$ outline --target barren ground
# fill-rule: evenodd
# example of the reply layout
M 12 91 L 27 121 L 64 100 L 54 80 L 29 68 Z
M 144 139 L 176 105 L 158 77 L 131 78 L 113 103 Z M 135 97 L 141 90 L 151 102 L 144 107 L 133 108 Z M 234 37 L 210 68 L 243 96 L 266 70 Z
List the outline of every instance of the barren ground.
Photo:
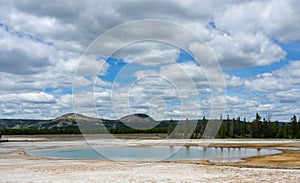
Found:
M 216 140 L 210 143 L 210 146 L 237 147 L 270 147 L 283 150 L 283 154 L 248 158 L 244 162 L 230 163 L 211 163 L 207 161 L 162 162 L 145 163 L 129 162 L 120 162 L 100 160 L 72 160 L 52 159 L 33 157 L 26 154 L 26 150 L 59 147 L 87 146 L 86 141 L 75 139 L 64 141 L 58 141 L 56 137 L 49 141 L 45 141 L 42 139 L 27 139 L 27 142 L 9 142 L 0 144 L 0 182 L 299 182 L 300 178 L 300 145 L 299 141 L 283 140 L 267 140 L 263 141 L 251 140 Z M 164 143 L 179 145 L 185 143 L 192 145 L 206 144 L 207 143 L 199 140 L 189 140 L 188 142 L 180 141 L 170 141 Z M 132 144 L 156 144 L 158 140 L 123 140 Z

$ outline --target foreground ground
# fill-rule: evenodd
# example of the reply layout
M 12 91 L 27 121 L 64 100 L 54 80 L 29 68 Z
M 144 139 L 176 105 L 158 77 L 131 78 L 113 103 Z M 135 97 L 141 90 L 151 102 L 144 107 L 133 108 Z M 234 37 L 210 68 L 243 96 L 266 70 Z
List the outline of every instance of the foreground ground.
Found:
M 77 138 L 64 138 L 66 141 L 58 141 L 59 138 L 54 138 L 50 141 L 45 141 L 42 138 L 38 143 L 33 138 L 26 142 L 9 142 L 0 144 L 0 182 L 299 182 L 300 178 L 300 162 L 299 141 L 274 141 L 220 140 L 216 140 L 210 143 L 211 146 L 238 147 L 273 147 L 283 150 L 283 154 L 261 157 L 248 158 L 245 162 L 221 164 L 213 164 L 205 161 L 191 162 L 156 162 L 148 163 L 126 162 L 120 162 L 97 160 L 69 160 L 49 159 L 29 156 L 25 152 L 31 149 L 74 146 L 86 146 L 86 142 Z M 156 143 L 156 140 L 123 140 L 138 145 Z M 193 145 L 206 144 L 202 141 L 192 140 L 186 143 Z M 180 145 L 186 142 L 180 141 L 170 141 L 169 144 Z

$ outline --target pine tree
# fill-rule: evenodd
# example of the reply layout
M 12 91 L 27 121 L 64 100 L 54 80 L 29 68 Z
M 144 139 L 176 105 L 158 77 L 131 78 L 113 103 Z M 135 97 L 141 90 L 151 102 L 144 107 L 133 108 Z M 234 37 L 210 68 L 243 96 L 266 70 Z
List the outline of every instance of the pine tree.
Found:
M 225 122 L 222 121 L 222 123 L 220 127 L 219 132 L 218 134 L 220 138 L 225 138 L 226 137 L 226 133 Z
M 280 131 L 279 122 L 277 121 L 275 121 L 273 130 L 275 135 L 275 138 L 282 138 L 281 129 Z
M 172 133 L 174 128 L 174 124 L 173 119 L 171 119 L 168 124 L 168 128 L 167 131 L 169 138 Z
M 261 137 L 262 133 L 261 134 L 262 130 L 262 124 L 261 126 L 262 122 L 260 120 L 261 118 L 258 113 L 256 113 L 256 117 L 254 121 L 252 122 L 251 127 L 251 137 L 256 138 L 257 138 Z
M 201 134 L 201 138 L 203 136 L 207 123 L 207 121 L 204 115 L 201 122 L 201 128 L 200 132 Z
M 296 138 L 298 133 L 298 130 L 297 119 L 296 115 L 293 115 L 292 119 L 291 117 L 291 126 L 290 133 L 292 134 L 290 134 L 292 138 Z
M 184 138 L 190 138 L 190 126 L 189 121 L 187 118 L 184 124 Z

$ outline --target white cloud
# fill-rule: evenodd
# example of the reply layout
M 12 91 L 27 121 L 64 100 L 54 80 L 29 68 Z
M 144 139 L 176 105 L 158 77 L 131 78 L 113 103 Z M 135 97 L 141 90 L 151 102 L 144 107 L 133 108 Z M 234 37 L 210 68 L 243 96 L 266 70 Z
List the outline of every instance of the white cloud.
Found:
M 75 27 L 73 25 L 69 24 L 62 24 L 57 18 L 45 16 L 39 17 L 25 13 L 18 11 L 14 11 L 10 12 L 8 19 L 9 19 L 10 24 L 14 25 L 14 30 L 19 31 L 27 30 L 35 35 L 39 36 L 44 35 L 58 35 L 62 33 L 75 31 Z
M 256 77 L 245 81 L 245 87 L 251 90 L 262 92 L 263 92 L 285 91 L 294 88 L 294 89 L 299 87 L 297 86 L 300 86 L 300 75 L 299 71 L 300 67 L 300 61 L 290 61 L 290 63 L 284 67 L 273 71 L 269 73 L 265 73 L 257 75 Z
M 34 74 L 45 71 L 49 67 L 53 65 L 52 55 L 54 55 L 56 50 L 51 46 L 31 39 L 31 38 L 21 34 L 19 35 L 15 32 L 9 32 L 4 29 L 0 29 L 0 72 L 4 72 L 18 74 Z
M 273 71 L 269 73 L 265 73 L 257 75 L 256 77 L 245 80 L 245 88 L 249 95 L 255 96 L 258 103 L 257 108 L 252 109 L 264 113 L 273 113 L 273 118 L 278 120 L 289 121 L 290 116 L 294 114 L 298 115 L 300 103 L 297 99 L 299 95 L 300 87 L 300 75 L 298 71 L 300 68 L 300 61 L 290 61 L 289 64 L 279 69 Z
M 93 82 L 85 77 L 83 76 L 75 76 L 74 79 L 73 85 L 77 87 L 81 87 L 86 86 L 92 84 L 93 84 Z
M 223 69 L 234 69 L 251 67 L 256 66 L 263 66 L 278 62 L 284 59 L 287 53 L 277 44 L 271 39 L 261 32 L 257 31 L 251 32 L 235 31 L 231 34 L 216 28 L 212 28 L 208 27 L 204 24 L 196 24 L 193 22 L 189 22 L 185 25 L 192 30 L 202 38 L 209 47 L 214 55 L 218 60 Z
M 282 41 L 294 41 L 300 39 L 300 34 L 298 30 L 300 29 L 300 13 L 298 9 L 299 5 L 299 2 L 295 0 L 279 1 L 273 0 L 268 1 L 250 1 L 242 3 L 234 4 L 226 8 L 224 12 L 220 13 L 216 18 L 216 23 L 221 29 L 226 30 L 232 33 L 239 32 L 249 33 L 258 32 L 262 32 L 266 34 L 270 37 Z
M 124 75 L 120 77 L 136 77 L 140 83 L 131 88 L 123 83 L 114 83 L 115 91 L 109 91 L 112 83 L 103 79 L 95 79 L 98 74 L 104 77 L 112 66 L 100 59 L 98 53 L 89 58 L 84 57 L 79 65 L 81 53 L 96 37 L 110 28 L 125 22 L 132 20 L 151 18 L 167 20 L 182 24 L 197 34 L 211 49 L 219 61 L 223 69 L 251 68 L 257 66 L 267 66 L 284 60 L 288 51 L 283 50 L 278 41 L 287 43 L 300 40 L 300 21 L 299 2 L 295 0 L 283 1 L 208 1 L 202 2 L 192 1 L 166 1 L 162 2 L 144 1 L 95 1 L 70 3 L 69 1 L 33 1 L 29 2 L 11 1 L 4 2 L 0 8 L 0 100 L 6 103 L 1 103 L 0 115 L 7 117 L 12 116 L 41 118 L 48 117 L 55 117 L 60 114 L 72 111 L 71 93 L 64 90 L 71 90 L 74 73 L 78 67 L 75 83 L 78 87 L 84 86 L 88 89 L 96 83 L 96 94 L 89 92 L 85 94 L 75 93 L 80 97 L 77 104 L 84 111 L 88 113 L 91 106 L 97 105 L 97 110 L 101 112 L 101 117 L 117 117 L 112 115 L 111 92 L 115 92 L 116 103 L 119 108 L 121 115 L 136 111 L 147 111 L 153 97 L 158 97 L 151 103 L 159 110 L 163 111 L 169 116 L 180 114 L 179 105 L 175 104 L 171 108 L 160 105 L 154 101 L 164 102 L 179 98 L 183 99 L 196 98 L 197 93 L 206 94 L 200 105 L 194 102 L 186 103 L 190 108 L 183 115 L 196 114 L 199 107 L 202 114 L 206 114 L 209 109 L 206 102 L 211 102 L 208 97 L 212 90 L 207 79 L 209 73 L 211 85 L 220 87 L 223 83 L 220 72 L 215 68 L 207 69 L 204 64 L 199 66 L 193 62 L 175 63 L 179 55 L 179 49 L 174 45 L 168 45 L 162 42 L 148 41 L 140 42 L 124 47 L 113 55 L 117 58 L 122 58 L 128 63 L 135 62 L 145 67 L 129 76 Z M 241 78 L 236 75 L 224 74 L 227 87 L 235 91 L 227 96 L 228 106 L 226 110 L 232 113 L 253 116 L 254 111 L 264 112 L 273 111 L 279 119 L 287 117 L 288 113 L 299 113 L 299 102 L 294 99 L 298 94 L 300 83 L 299 75 L 300 61 L 292 61 L 285 67 L 249 78 Z M 171 29 L 150 25 L 146 25 L 131 29 L 127 29 L 121 34 L 109 38 L 94 47 L 106 53 L 109 49 L 122 44 L 124 40 L 134 40 L 144 35 L 165 40 L 170 39 L 178 43 L 188 43 L 189 34 L 180 34 L 178 29 Z M 132 104 L 132 112 L 125 103 L 129 97 L 129 91 L 136 97 Z M 155 75 L 166 78 L 159 80 L 151 79 L 148 75 Z M 156 66 L 165 64 L 160 69 Z M 160 27 L 160 32 L 154 30 Z M 53 92 L 48 93 L 49 87 Z M 194 45 L 194 49 L 200 48 Z M 93 50 L 86 55 L 92 54 Z
M 95 58 L 88 57 L 86 56 L 82 56 L 81 59 L 80 64 L 79 62 L 77 70 L 76 75 L 83 76 L 90 76 L 105 75 L 107 70 L 109 66 L 106 62 L 106 61 L 102 59 L 98 60 Z
M 62 95 L 58 98 L 57 103 L 59 107 L 58 109 L 62 108 L 67 109 L 71 107 L 72 107 L 72 97 L 74 97 L 70 94 L 64 94 L 66 95 Z
M 19 103 L 17 102 L 35 103 L 54 103 L 56 102 L 55 98 L 51 95 L 43 92 L 38 92 L 40 93 L 26 93 L 12 94 L 8 94 L 0 95 L 0 101 L 5 102 L 13 102 Z
M 238 87 L 243 85 L 244 83 L 241 78 L 237 76 L 224 74 L 225 76 L 226 82 L 226 86 L 229 87 Z
M 299 101 L 297 100 L 300 96 L 300 88 L 296 88 L 298 89 L 291 89 L 283 91 L 278 91 L 270 94 L 269 98 L 274 101 L 276 101 L 284 104 L 285 103 L 289 103 L 287 104 L 291 103 L 291 104 L 295 103 L 299 103 Z
M 175 64 L 171 64 L 161 67 L 159 73 L 162 76 L 168 79 L 173 85 L 182 90 L 188 90 L 192 93 L 196 88 L 201 88 L 201 85 L 203 88 L 208 87 L 209 87 L 208 84 L 207 79 L 205 74 L 201 68 L 197 63 L 190 61 L 190 62 Z
M 179 48 L 177 48 L 167 44 L 153 41 L 141 41 L 143 42 L 138 42 L 134 44 L 123 47 L 111 56 L 113 57 L 123 59 L 125 62 L 130 63 L 137 63 L 141 65 L 152 66 L 171 63 L 175 63 L 179 55 Z
M 140 71 L 136 71 L 134 74 L 134 75 L 138 80 L 143 78 L 144 77 L 148 76 L 149 75 L 158 75 L 158 72 L 154 70 L 138 70 Z
M 53 95 L 43 92 L 28 92 L 26 93 L 4 94 L 0 94 L 0 110 L 1 116 L 5 116 L 7 118 L 25 118 L 36 118 L 41 119 L 52 118 L 63 114 L 68 111 L 63 109 L 62 107 L 57 108 L 57 99 Z
M 230 35 L 222 34 L 224 35 L 217 34 L 208 44 L 212 49 L 219 61 L 223 68 L 224 69 L 235 69 L 248 67 L 269 65 L 273 63 L 278 62 L 286 57 L 286 52 L 279 46 L 274 43 L 266 37 L 260 33 L 253 34 L 249 33 L 248 34 L 243 33 L 239 34 Z

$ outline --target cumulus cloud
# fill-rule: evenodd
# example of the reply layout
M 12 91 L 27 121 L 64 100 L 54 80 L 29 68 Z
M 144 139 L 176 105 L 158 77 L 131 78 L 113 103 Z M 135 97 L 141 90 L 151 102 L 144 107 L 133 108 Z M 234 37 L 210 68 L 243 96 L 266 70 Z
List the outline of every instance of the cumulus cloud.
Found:
M 25 115 L 28 118 L 38 118 L 42 119 L 51 118 L 60 114 L 60 112 L 66 112 L 60 108 L 56 108 L 57 99 L 52 95 L 44 92 L 29 92 L 27 93 L 5 94 L 0 95 L 1 107 L 0 111 L 2 115 L 7 116 L 7 118 L 24 118 Z
M 268 73 L 259 74 L 255 77 L 245 80 L 245 88 L 249 93 L 251 95 L 257 96 L 256 100 L 260 102 L 259 106 L 255 110 L 266 113 L 271 113 L 279 119 L 283 120 L 288 121 L 292 113 L 293 114 L 298 114 L 298 107 L 300 104 L 297 99 L 299 94 L 300 86 L 299 80 L 300 76 L 298 70 L 300 66 L 300 61 L 290 61 L 287 65 L 281 68 Z
M 300 39 L 299 27 L 300 29 L 300 13 L 298 9 L 299 5 L 299 2 L 295 0 L 279 1 L 273 0 L 268 1 L 252 1 L 241 3 L 233 4 L 227 7 L 223 13 L 219 13 L 219 16 L 216 16 L 216 23 L 220 28 L 232 33 L 239 32 L 253 33 L 254 32 L 262 32 L 266 34 L 270 37 L 284 42 L 289 41 L 294 41 Z
M 127 45 L 116 52 L 112 55 L 111 56 L 115 58 L 119 58 L 124 60 L 125 62 L 130 63 L 137 63 L 141 65 L 152 66 L 166 64 L 171 63 L 175 63 L 179 55 L 179 48 L 172 45 L 168 45 L 165 43 L 160 43 L 158 40 L 157 42 L 153 41 L 141 41 L 143 42 L 138 42 L 131 45 Z
M 278 116 L 286 116 L 289 111 L 297 113 L 300 104 L 292 98 L 298 95 L 300 61 L 291 61 L 285 66 L 275 70 L 248 77 L 223 73 L 215 67 L 210 67 L 212 58 L 203 52 L 207 44 L 223 70 L 231 70 L 268 66 L 284 62 L 290 52 L 281 47 L 281 43 L 287 44 L 300 39 L 300 21 L 299 2 L 295 0 L 281 1 L 210 1 L 200 2 L 195 0 L 187 1 L 88 1 L 46 1 L 42 2 L 33 0 L 29 3 L 21 1 L 6 1 L 1 4 L 0 11 L 0 95 L 1 105 L 0 116 L 9 117 L 13 116 L 41 118 L 52 117 L 72 111 L 72 83 L 79 87 L 75 93 L 79 98 L 76 104 L 89 115 L 90 106 L 96 106 L 102 117 L 114 117 L 113 113 L 111 93 L 116 92 L 113 97 L 121 101 L 114 104 L 120 108 L 122 114 L 151 111 L 151 106 L 165 112 L 168 117 L 179 115 L 206 114 L 213 99 L 209 97 L 210 93 L 226 83 L 228 94 L 227 99 L 228 112 L 248 116 L 253 116 L 249 111 L 267 112 L 272 110 Z M 142 19 L 161 19 L 175 22 L 186 27 L 175 28 L 175 26 L 165 27 L 153 24 L 123 29 L 121 34 L 113 34 L 90 48 L 85 57 L 80 56 L 95 38 L 115 26 L 128 21 Z M 139 64 L 141 68 L 136 68 L 133 73 L 120 75 L 121 79 L 113 82 L 109 70 L 117 66 L 105 60 L 112 48 L 119 48 L 111 56 L 130 65 Z M 200 65 L 190 60 L 180 63 L 175 63 L 180 57 L 180 49 L 194 50 L 202 50 Z M 188 112 L 180 112 L 180 106 L 175 103 L 167 107 L 158 103 L 173 99 L 182 98 L 186 99 L 200 97 L 200 105 L 194 102 L 186 101 Z M 141 42 L 134 42 L 124 47 L 123 43 L 134 41 L 143 37 L 159 39 L 163 41 L 172 40 L 176 43 L 183 43 L 184 48 L 162 42 L 145 40 Z M 188 44 L 195 38 L 190 34 L 181 32 L 185 28 L 189 29 L 206 43 L 202 45 Z M 117 82 L 132 79 L 137 80 L 135 87 L 131 87 L 126 84 Z M 130 98 L 130 91 L 133 96 L 140 96 L 131 101 L 131 109 L 123 102 Z M 86 88 L 87 93 L 81 93 L 80 87 Z M 153 75 L 161 79 L 153 79 Z M 73 77 L 77 69 L 76 78 Z
M 109 66 L 106 62 L 105 60 L 101 59 L 93 58 L 85 56 L 82 56 L 81 59 L 80 64 L 79 62 L 77 67 L 76 74 L 76 75 L 81 76 L 86 76 L 101 75 L 105 75 L 107 70 Z
M 245 81 L 245 87 L 251 90 L 262 92 L 286 91 L 287 90 L 299 88 L 297 87 L 300 86 L 300 73 L 298 72 L 300 68 L 300 61 L 290 61 L 290 63 L 284 67 L 273 71 L 272 72 L 260 74 L 255 77 Z
M 38 93 L 26 93 L 12 94 L 8 94 L 2 95 L 0 96 L 0 100 L 3 102 L 18 102 L 23 101 L 29 103 L 53 103 L 55 102 L 55 98 L 52 95 L 42 92 Z
M 259 33 L 254 34 L 250 34 L 240 33 L 242 34 L 229 35 L 223 34 L 219 34 L 212 40 L 208 43 L 211 47 L 216 56 L 220 62 L 224 69 L 234 69 L 251 67 L 256 66 L 262 66 L 269 65 L 273 63 L 278 62 L 284 59 L 287 53 L 279 46 L 273 42 L 267 37 Z
M 272 93 L 271 93 L 269 97 L 274 101 L 277 101 L 284 104 L 286 103 L 291 104 L 297 104 L 298 102 L 298 100 L 297 100 L 300 96 L 300 88 L 294 88 L 287 90 L 283 91 L 279 91 Z
M 27 35 L 13 31 L 10 30 L 3 26 L 0 30 L 0 72 L 4 72 L 16 74 L 34 74 L 42 72 L 46 70 L 49 66 L 53 65 L 52 55 L 56 54 L 55 53 L 55 49 L 51 46 L 33 39 Z

